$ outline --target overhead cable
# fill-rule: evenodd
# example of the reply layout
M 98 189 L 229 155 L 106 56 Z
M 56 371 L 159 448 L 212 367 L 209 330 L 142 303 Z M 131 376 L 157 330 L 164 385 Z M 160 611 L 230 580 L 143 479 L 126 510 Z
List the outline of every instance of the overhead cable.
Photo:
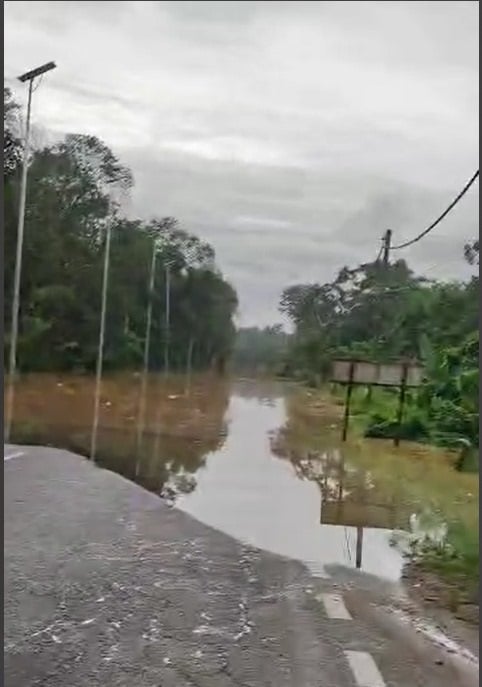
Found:
M 477 170 L 470 180 L 458 195 L 441 215 L 428 227 L 417 236 L 414 238 L 406 242 L 396 246 L 391 246 L 391 250 L 401 249 L 410 246 L 425 236 L 440 223 L 466 193 L 478 177 L 479 175 L 479 170 Z

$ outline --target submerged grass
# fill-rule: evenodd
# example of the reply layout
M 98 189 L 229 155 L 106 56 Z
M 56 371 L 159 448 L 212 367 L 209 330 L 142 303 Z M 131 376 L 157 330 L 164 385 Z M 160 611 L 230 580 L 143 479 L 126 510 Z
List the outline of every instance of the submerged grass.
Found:
M 225 415 L 229 397 L 229 383 L 212 375 L 193 375 L 188 394 L 183 376 L 149 375 L 145 403 L 145 424 L 140 441 L 137 430 L 141 385 L 140 375 L 131 373 L 105 376 L 102 385 L 96 458 L 98 463 L 142 484 L 145 488 L 158 493 L 169 476 L 184 472 L 195 473 L 208 453 L 218 449 L 226 436 Z M 20 377 L 16 386 L 12 440 L 15 444 L 44 445 L 67 449 L 84 456 L 90 456 L 95 381 L 93 377 L 78 375 L 31 374 Z

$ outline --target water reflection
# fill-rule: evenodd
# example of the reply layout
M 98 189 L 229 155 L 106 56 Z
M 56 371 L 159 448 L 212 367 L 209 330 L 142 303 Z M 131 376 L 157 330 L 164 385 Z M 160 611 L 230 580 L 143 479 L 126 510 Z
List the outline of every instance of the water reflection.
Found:
M 116 472 L 158 494 L 192 490 L 196 484 L 194 475 L 204 463 L 206 455 L 221 448 L 227 433 L 225 414 L 228 404 L 230 388 L 226 381 L 214 378 L 197 377 L 193 380 L 190 395 L 185 395 L 179 379 L 161 380 L 153 374 L 148 380 L 146 398 L 145 428 L 140 437 L 136 427 L 139 381 L 136 375 L 124 375 L 104 379 L 97 446 L 96 462 L 101 466 Z M 93 393 L 93 380 L 85 377 L 61 377 L 50 375 L 32 375 L 23 379 L 18 388 L 12 434 L 13 442 L 49 445 L 68 449 L 89 457 L 91 433 L 91 413 Z
M 178 506 L 204 522 L 258 547 L 304 561 L 317 574 L 324 574 L 325 565 L 337 564 L 362 570 L 394 580 L 399 578 L 402 566 L 402 557 L 390 544 L 391 529 L 396 521 L 393 504 L 373 500 L 373 486 L 368 475 L 362 474 L 346 465 L 337 449 L 327 450 L 323 454 L 303 453 L 302 446 L 285 454 L 282 441 L 286 418 L 284 387 L 271 387 L 270 404 L 265 403 L 254 390 L 249 391 L 249 382 L 243 382 L 241 394 L 239 384 L 234 388 L 229 407 L 230 431 L 223 448 L 207 457 L 205 467 L 197 474 L 198 484 L 194 491 L 178 500 Z
M 287 448 L 284 442 L 284 427 L 272 439 L 271 446 L 275 455 L 290 461 L 298 478 L 309 480 L 318 486 L 320 497 L 320 514 L 319 521 L 321 525 L 329 525 L 342 528 L 349 560 L 357 569 L 365 569 L 363 565 L 363 547 L 365 536 L 376 537 L 382 535 L 382 540 L 390 541 L 390 532 L 405 527 L 407 523 L 407 513 L 405 509 L 400 509 L 396 492 L 392 493 L 378 489 L 369 472 L 365 472 L 349 465 L 340 449 L 332 448 L 321 452 L 307 451 L 299 446 L 295 449 Z M 389 558 L 397 563 L 392 570 L 395 575 L 400 574 L 398 556 L 392 557 L 393 550 Z M 366 529 L 379 530 L 379 534 L 365 534 Z
M 239 378 L 235 384 L 234 393 L 239 397 L 249 400 L 257 401 L 262 405 L 270 407 L 274 407 L 277 399 L 284 398 L 292 385 L 285 381 L 277 380 L 266 378 L 267 379 Z

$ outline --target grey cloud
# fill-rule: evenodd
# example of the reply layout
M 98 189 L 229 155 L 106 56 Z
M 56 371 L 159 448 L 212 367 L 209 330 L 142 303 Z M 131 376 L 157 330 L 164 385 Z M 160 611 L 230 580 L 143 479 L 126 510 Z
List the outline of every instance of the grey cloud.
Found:
M 478 117 L 478 5 L 472 2 L 194 2 L 69 2 L 6 2 L 5 69 L 9 76 L 46 59 L 56 59 L 59 66 L 36 93 L 34 107 L 35 122 L 56 133 L 73 130 L 99 135 L 133 170 L 136 180 L 130 211 L 138 216 L 175 215 L 187 228 L 212 242 L 222 269 L 240 293 L 242 322 L 280 321 L 276 306 L 282 289 L 291 282 L 331 279 L 341 266 L 375 258 L 381 233 L 390 226 L 397 240 L 409 238 L 425 227 L 448 203 L 477 167 Z M 463 242 L 478 232 L 478 201 L 474 192 L 427 239 L 400 253 L 417 270 L 433 277 L 464 277 L 468 273 L 462 259 Z

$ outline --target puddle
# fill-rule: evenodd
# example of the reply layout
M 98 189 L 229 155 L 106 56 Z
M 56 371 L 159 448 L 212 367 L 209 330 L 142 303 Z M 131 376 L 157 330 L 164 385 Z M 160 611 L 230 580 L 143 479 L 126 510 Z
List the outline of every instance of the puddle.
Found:
M 437 499 L 447 501 L 448 494 L 457 513 L 476 518 L 477 477 L 455 473 L 441 453 L 412 445 L 395 450 L 385 442 L 368 441 L 340 444 L 335 406 L 313 402 L 312 394 L 286 384 L 244 380 L 233 383 L 210 376 L 194 377 L 190 394 L 186 397 L 182 378 L 163 379 L 152 375 L 147 388 L 145 428 L 140 441 L 136 426 L 140 384 L 137 375 L 121 375 L 104 380 L 98 446 L 98 462 L 162 496 L 171 505 L 228 534 L 254 546 L 305 562 L 314 574 L 325 575 L 325 566 L 340 565 L 353 571 L 358 569 L 393 582 L 400 578 L 403 562 L 402 553 L 393 545 L 395 533 L 408 528 L 411 516 L 429 507 L 436 509 Z M 33 375 L 23 379 L 17 390 L 13 439 L 16 443 L 36 443 L 64 447 L 88 456 L 94 381 L 88 378 Z

